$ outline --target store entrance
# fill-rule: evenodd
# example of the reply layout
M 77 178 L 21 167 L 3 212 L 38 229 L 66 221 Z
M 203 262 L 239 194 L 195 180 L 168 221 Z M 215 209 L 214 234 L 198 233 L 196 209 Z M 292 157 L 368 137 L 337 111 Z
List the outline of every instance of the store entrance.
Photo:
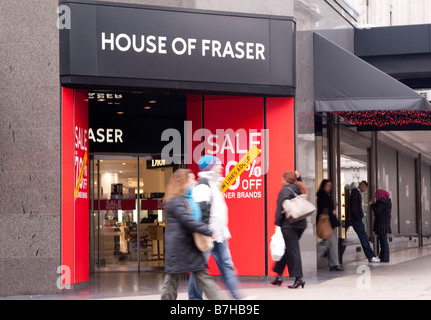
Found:
M 359 183 L 364 180 L 368 182 L 368 173 L 369 169 L 368 162 L 369 153 L 367 149 L 352 145 L 351 142 L 347 142 L 341 139 L 340 150 L 340 167 L 341 197 L 341 201 L 342 239 L 344 239 L 346 243 L 359 243 L 359 239 L 350 224 L 350 195 L 352 190 L 359 187 Z M 369 195 L 368 196 L 368 189 L 362 196 L 362 207 L 364 214 L 363 222 L 367 234 L 370 235 Z
M 148 271 L 164 267 L 164 247 L 163 238 L 165 219 L 162 200 L 167 182 L 172 174 L 183 162 L 182 154 L 175 154 L 179 160 L 174 162 L 163 158 L 161 151 L 168 142 L 161 139 L 165 130 L 174 130 L 183 136 L 187 107 L 185 94 L 99 90 L 95 91 L 89 90 L 87 98 L 89 109 L 89 130 L 88 135 L 90 155 L 90 215 L 90 272 L 107 271 Z
M 317 189 L 323 179 L 328 179 L 332 180 L 335 187 L 333 194 L 333 199 L 337 206 L 337 211 L 338 217 L 341 223 L 341 228 L 337 229 L 339 241 L 339 253 L 340 263 L 362 259 L 363 255 L 359 238 L 351 225 L 350 200 L 351 191 L 359 186 L 360 182 L 364 180 L 370 182 L 370 168 L 372 164 L 371 151 L 371 135 L 368 133 L 359 133 L 341 118 L 329 117 L 316 113 L 316 185 Z M 370 192 L 368 189 L 362 196 L 362 209 L 364 213 L 363 223 L 369 238 L 372 234 L 370 210 L 369 206 Z
M 163 200 L 166 184 L 175 169 L 173 165 L 164 167 L 162 160 L 156 161 L 149 156 L 120 156 L 94 155 L 90 163 L 90 173 L 93 180 L 91 194 L 91 202 L 90 259 L 92 263 L 91 269 L 95 271 L 147 271 L 164 266 L 164 252 L 163 235 L 165 227 L 165 216 L 163 208 Z

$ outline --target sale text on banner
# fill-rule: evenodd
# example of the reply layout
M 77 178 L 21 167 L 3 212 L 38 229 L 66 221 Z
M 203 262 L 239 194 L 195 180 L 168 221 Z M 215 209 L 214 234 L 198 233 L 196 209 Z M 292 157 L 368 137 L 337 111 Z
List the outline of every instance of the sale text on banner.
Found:
M 80 187 L 83 176 L 87 161 L 87 153 L 85 153 L 82 164 L 76 184 L 75 191 L 75 201 L 77 198 Z
M 260 153 L 260 150 L 255 146 L 257 145 L 253 145 L 253 146 L 247 153 L 238 163 L 228 174 L 223 182 L 222 181 L 221 188 L 222 192 L 225 193 L 228 189 L 235 181 L 244 171 L 257 157 Z

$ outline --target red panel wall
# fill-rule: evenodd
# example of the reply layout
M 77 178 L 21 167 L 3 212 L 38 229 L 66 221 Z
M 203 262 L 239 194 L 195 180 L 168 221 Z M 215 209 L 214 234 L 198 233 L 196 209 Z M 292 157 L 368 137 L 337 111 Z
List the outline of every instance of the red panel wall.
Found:
M 282 174 L 286 171 L 295 171 L 295 132 L 294 97 L 277 97 L 275 98 L 267 98 L 266 105 L 266 126 L 269 131 L 268 152 L 267 192 L 267 223 L 268 227 L 267 236 L 267 242 L 268 248 L 271 238 L 275 231 L 275 217 L 277 197 L 281 187 L 281 180 Z M 271 258 L 270 251 L 268 250 L 268 276 L 276 275 L 272 270 L 274 263 Z
M 89 128 L 88 109 L 88 91 L 75 90 L 75 114 L 74 137 L 74 157 L 75 161 L 74 166 L 75 171 L 74 178 L 74 186 L 78 192 L 75 196 L 75 278 L 75 283 L 89 280 L 89 184 L 89 156 L 88 151 L 89 145 L 88 132 Z
M 227 174 L 255 143 L 261 151 L 263 147 L 263 97 L 257 97 L 204 96 L 204 128 L 208 130 L 205 141 L 205 154 L 218 156 L 223 162 Z M 265 271 L 264 201 L 263 168 L 260 156 L 257 160 L 251 173 L 251 168 L 242 174 L 226 193 L 226 200 L 229 210 L 229 228 L 233 238 L 229 242 L 232 258 L 239 275 L 264 275 Z M 209 271 L 213 274 L 219 274 L 212 257 L 209 263 Z M 198 123 L 199 119 L 195 118 L 196 114 L 192 115 L 188 113 L 188 120 L 194 118 L 193 124 Z M 193 125 L 193 131 L 197 130 L 202 127 Z M 197 172 L 197 167 L 188 165 Z M 201 146 L 195 143 L 195 147 L 200 148 Z M 195 157 L 196 162 L 199 157 Z
M 65 88 L 62 88 L 62 181 L 62 218 L 61 223 L 62 237 L 61 249 L 62 265 L 68 267 L 70 271 L 70 277 L 64 277 L 63 285 L 67 285 L 89 280 L 89 189 L 88 180 L 89 176 L 88 157 L 88 107 L 87 92 Z
M 187 119 L 192 128 L 187 134 L 188 152 L 195 152 L 192 163 L 188 165 L 195 173 L 199 172 L 196 163 L 199 159 L 198 153 L 204 146 L 206 155 L 214 155 L 223 160 L 226 174 L 252 145 L 256 144 L 262 153 L 256 160 L 253 167 L 249 167 L 231 187 L 225 195 L 229 210 L 229 227 L 233 238 L 229 241 L 233 262 L 240 276 L 265 276 L 266 266 L 269 275 L 273 275 L 272 269 L 274 264 L 269 251 L 269 244 L 271 237 L 275 230 L 274 223 L 277 197 L 281 187 L 281 176 L 286 171 L 295 169 L 295 155 L 294 98 L 290 97 L 278 98 L 266 98 L 266 116 L 264 107 L 265 103 L 264 97 L 219 96 L 204 96 L 203 107 L 200 95 L 188 97 Z M 204 127 L 207 131 L 205 135 L 205 142 L 203 146 L 200 140 L 191 142 L 194 133 L 202 127 L 202 115 Z M 213 274 L 220 274 L 212 257 L 209 262 L 209 271 Z M 265 267 L 265 246 L 268 251 L 267 263 Z M 264 176 L 265 171 L 264 160 L 266 161 L 266 187 Z M 267 201 L 267 206 L 265 209 L 265 196 Z M 266 124 L 264 133 L 265 117 Z M 267 226 L 265 230 L 265 221 Z
M 69 267 L 71 276 L 74 274 L 74 232 L 73 228 L 74 222 L 74 172 L 73 168 L 74 164 L 74 134 L 73 130 L 74 118 L 73 102 L 74 98 L 74 89 L 62 88 L 62 158 L 61 162 L 62 166 L 62 200 L 61 225 L 62 234 L 61 239 L 62 261 L 62 265 Z M 68 285 L 72 284 L 74 279 L 70 279 L 65 276 L 63 285 Z

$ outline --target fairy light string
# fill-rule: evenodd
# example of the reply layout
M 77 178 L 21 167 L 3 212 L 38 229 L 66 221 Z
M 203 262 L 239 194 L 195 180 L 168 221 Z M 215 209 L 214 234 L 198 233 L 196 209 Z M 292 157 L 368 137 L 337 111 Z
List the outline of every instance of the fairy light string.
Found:
M 404 110 L 400 111 L 386 110 L 374 111 L 360 111 L 338 112 L 333 113 L 342 118 L 359 127 L 357 129 L 376 130 L 415 130 L 419 129 L 426 130 L 431 130 L 431 112 L 417 111 L 410 111 Z

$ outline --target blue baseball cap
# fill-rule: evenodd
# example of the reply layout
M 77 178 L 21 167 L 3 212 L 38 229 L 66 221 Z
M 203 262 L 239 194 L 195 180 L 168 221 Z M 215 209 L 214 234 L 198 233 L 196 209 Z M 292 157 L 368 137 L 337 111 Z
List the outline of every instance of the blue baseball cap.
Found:
M 209 171 L 217 164 L 221 164 L 221 162 L 219 158 L 213 156 L 205 155 L 199 159 L 198 164 L 201 171 Z

